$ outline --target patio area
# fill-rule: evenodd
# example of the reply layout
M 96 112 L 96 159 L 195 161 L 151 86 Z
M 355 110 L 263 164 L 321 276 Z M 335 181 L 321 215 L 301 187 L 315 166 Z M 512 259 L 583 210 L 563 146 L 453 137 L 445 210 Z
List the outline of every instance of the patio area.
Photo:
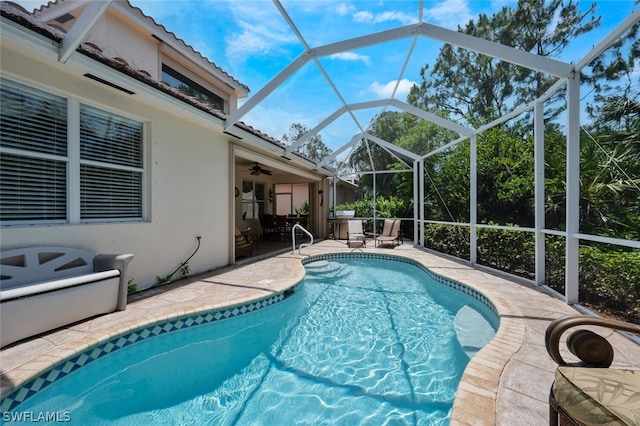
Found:
M 437 274 L 468 284 L 481 292 L 493 302 L 499 312 L 501 324 L 496 337 L 470 361 L 458 389 L 451 424 L 462 425 L 540 425 L 548 422 L 548 395 L 556 365 L 548 356 L 544 346 L 544 332 L 551 321 L 562 316 L 579 314 L 576 310 L 538 288 L 515 282 L 415 248 L 406 243 L 392 249 L 371 247 L 351 249 L 346 246 L 345 241 L 325 240 L 294 254 L 290 251 L 254 261 L 213 271 L 131 296 L 126 310 L 98 317 L 19 343 L 0 351 L 3 394 L 20 385 L 47 368 L 70 356 L 134 328 L 189 314 L 235 305 L 283 291 L 299 282 L 305 274 L 300 260 L 308 256 L 332 252 L 361 251 L 405 256 L 419 262 Z M 599 331 L 613 344 L 616 354 L 614 365 L 638 370 L 640 364 L 639 346 L 613 331 Z M 573 360 L 568 353 L 562 354 Z

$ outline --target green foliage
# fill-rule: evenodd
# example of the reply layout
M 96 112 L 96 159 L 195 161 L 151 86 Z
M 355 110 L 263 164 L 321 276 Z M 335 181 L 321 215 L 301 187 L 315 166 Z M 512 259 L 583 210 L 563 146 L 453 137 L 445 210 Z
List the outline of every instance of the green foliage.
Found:
M 127 293 L 130 294 L 132 294 L 137 292 L 137 283 L 135 283 L 134 278 L 130 278 L 128 281 Z
M 605 251 L 601 248 L 590 246 L 581 246 L 580 251 L 580 299 L 600 307 L 612 309 L 640 324 L 640 250 L 630 251 L 613 250 Z
M 174 271 L 167 275 L 163 276 L 156 276 L 156 283 L 153 287 L 164 285 L 172 282 L 174 276 L 179 272 L 181 272 L 183 278 L 188 276 L 190 272 L 189 262 L 194 255 L 196 254 L 200 247 L 201 240 L 201 236 L 196 236 L 197 244 L 196 248 L 190 256 L 177 267 Z
M 463 259 L 469 260 L 470 238 L 468 227 L 458 226 L 454 226 L 439 224 L 427 224 L 425 227 L 425 247 Z
M 617 250 L 605 245 L 581 245 L 580 250 L 579 293 L 581 302 L 598 310 L 635 323 L 640 323 L 640 250 Z M 530 279 L 534 279 L 535 265 L 534 237 L 532 233 L 513 230 L 489 229 L 478 229 L 478 263 L 516 275 Z M 425 247 L 468 260 L 469 256 L 469 235 L 467 227 L 436 224 L 430 224 L 425 227 Z M 565 267 L 565 245 L 563 237 L 548 236 L 545 243 L 546 259 L 545 267 L 546 271 L 545 284 L 564 295 Z
M 304 215 L 309 214 L 309 204 L 308 200 L 306 200 L 298 207 L 294 208 L 294 209 L 298 215 Z
M 449 117 L 455 120 L 463 120 L 476 128 L 508 112 L 513 106 L 530 101 L 543 94 L 554 82 L 555 78 L 527 68 L 518 66 L 469 50 L 445 44 L 431 69 L 428 64 L 421 69 L 422 83 L 413 87 L 408 98 L 409 102 L 428 111 L 447 111 Z M 558 57 L 572 39 L 579 35 L 588 33 L 599 25 L 600 20 L 594 16 L 595 4 L 586 12 L 581 12 L 576 2 L 557 0 L 546 1 L 538 0 L 520 0 L 515 7 L 506 7 L 490 16 L 482 14 L 459 30 L 467 34 L 496 42 L 546 57 Z
M 320 135 L 316 134 L 310 138 L 297 148 L 296 151 L 300 153 L 316 163 L 320 161 L 332 152 L 324 143 Z M 292 123 L 288 134 L 283 135 L 282 139 L 288 146 L 296 142 L 296 141 L 309 132 L 309 129 L 301 123 Z
M 380 196 L 376 198 L 376 219 L 389 218 L 400 218 L 413 217 L 411 208 L 406 200 L 394 196 L 386 197 Z M 336 210 L 355 210 L 355 217 L 370 218 L 374 216 L 373 207 L 373 203 L 371 199 L 361 199 L 351 203 L 346 203 L 336 206 Z M 409 235 L 409 224 L 403 222 L 402 225 L 401 234 Z M 364 230 L 371 233 L 374 227 L 368 222 L 364 224 Z M 377 232 L 382 231 L 382 221 L 378 221 L 377 228 Z
M 580 301 L 598 310 L 624 319 L 628 321 L 640 324 L 640 250 L 626 250 L 614 249 L 606 245 L 580 245 L 579 295 Z M 546 247 L 546 274 L 545 281 L 548 286 L 563 294 L 565 277 L 564 270 L 564 240 L 560 237 L 554 237 L 547 240 Z
M 533 137 L 523 137 L 512 129 L 495 128 L 482 134 L 478 139 L 478 175 L 477 179 L 478 195 L 478 219 L 480 223 L 494 222 L 498 224 L 513 223 L 522 226 L 534 226 L 533 202 L 534 198 L 534 174 Z
M 520 231 L 514 226 L 515 230 L 493 229 L 478 229 L 477 234 L 478 238 L 477 243 L 478 248 L 477 259 L 478 263 L 519 276 L 534 280 L 535 274 L 535 237 L 533 233 Z

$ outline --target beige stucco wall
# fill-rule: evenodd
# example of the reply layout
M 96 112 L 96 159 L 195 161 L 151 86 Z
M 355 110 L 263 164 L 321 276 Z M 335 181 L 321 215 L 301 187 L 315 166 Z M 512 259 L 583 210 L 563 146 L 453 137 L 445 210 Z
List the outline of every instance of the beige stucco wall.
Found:
M 59 94 L 76 98 L 91 105 L 144 121 L 147 125 L 146 142 L 147 170 L 147 221 L 140 223 L 12 226 L 0 228 L 0 247 L 4 249 L 35 245 L 57 245 L 78 247 L 102 253 L 133 253 L 135 257 L 130 266 L 130 275 L 141 289 L 154 284 L 157 276 L 167 275 L 179 266 L 196 248 L 196 235 L 202 236 L 201 248 L 189 263 L 192 274 L 207 271 L 229 263 L 229 187 L 229 141 L 215 122 L 208 126 L 201 121 L 188 121 L 183 117 L 158 108 L 141 94 L 128 95 L 78 75 L 69 74 L 73 67 L 59 64 L 54 58 L 34 60 L 3 43 L 0 61 L 3 76 L 27 83 L 31 83 Z
M 100 47 L 105 55 L 109 57 L 120 57 L 125 60 L 133 68 L 138 70 L 142 69 L 148 72 L 156 79 L 160 79 L 160 60 L 158 46 L 158 42 L 147 34 L 144 34 L 127 24 L 112 13 L 108 12 L 94 25 L 84 41 L 90 42 Z

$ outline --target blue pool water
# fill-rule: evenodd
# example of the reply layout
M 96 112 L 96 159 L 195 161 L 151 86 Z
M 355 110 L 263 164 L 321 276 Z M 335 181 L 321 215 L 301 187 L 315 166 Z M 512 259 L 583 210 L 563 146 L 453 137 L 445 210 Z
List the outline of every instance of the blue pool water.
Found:
M 306 276 L 298 291 L 280 303 L 238 317 L 152 337 L 109 354 L 77 370 L 40 391 L 17 407 L 14 412 L 67 414 L 76 424 L 142 424 L 281 425 L 304 424 L 319 425 L 448 424 L 457 385 L 470 356 L 494 336 L 498 320 L 490 309 L 474 298 L 435 281 L 417 266 L 388 259 L 363 259 L 356 256 L 308 263 Z

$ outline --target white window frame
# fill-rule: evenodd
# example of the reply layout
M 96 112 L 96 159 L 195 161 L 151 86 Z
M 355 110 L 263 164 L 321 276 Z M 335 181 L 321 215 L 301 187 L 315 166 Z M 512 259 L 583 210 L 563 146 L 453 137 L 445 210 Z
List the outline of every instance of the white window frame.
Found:
M 65 95 L 45 88 L 2 76 L 2 80 L 65 98 L 67 102 L 67 156 L 65 157 L 12 148 L 0 147 L 0 152 L 19 156 L 34 157 L 66 162 L 67 166 L 66 175 L 67 190 L 66 199 L 66 220 L 55 220 L 45 219 L 4 221 L 0 222 L 1 227 L 60 224 L 107 223 L 119 223 L 142 222 L 146 221 L 147 215 L 147 142 L 148 126 L 146 122 L 129 114 L 124 114 L 109 108 Z M 98 110 L 103 113 L 110 114 L 141 123 L 141 145 L 142 152 L 141 167 L 124 166 L 106 162 L 81 159 L 80 148 L 80 115 L 81 105 Z M 118 218 L 111 218 L 107 217 L 87 219 L 81 219 L 81 165 L 90 165 L 119 170 L 125 170 L 140 173 L 140 217 Z
M 241 194 L 243 195 L 242 202 L 242 210 L 243 220 L 256 220 L 260 219 L 261 209 L 263 214 L 266 212 L 266 194 L 267 188 L 265 183 L 256 180 L 244 179 L 243 181 Z M 252 197 L 250 200 L 244 198 L 244 190 L 245 184 L 247 184 L 250 183 L 252 187 Z M 256 186 L 260 184 L 263 188 L 263 194 L 265 199 L 258 199 L 256 196 Z M 245 214 L 245 205 L 250 207 L 251 212 L 253 213 L 252 217 L 248 217 L 250 216 Z M 246 213 L 249 213 L 249 209 L 247 209 Z M 262 210 L 260 207 L 262 205 Z

